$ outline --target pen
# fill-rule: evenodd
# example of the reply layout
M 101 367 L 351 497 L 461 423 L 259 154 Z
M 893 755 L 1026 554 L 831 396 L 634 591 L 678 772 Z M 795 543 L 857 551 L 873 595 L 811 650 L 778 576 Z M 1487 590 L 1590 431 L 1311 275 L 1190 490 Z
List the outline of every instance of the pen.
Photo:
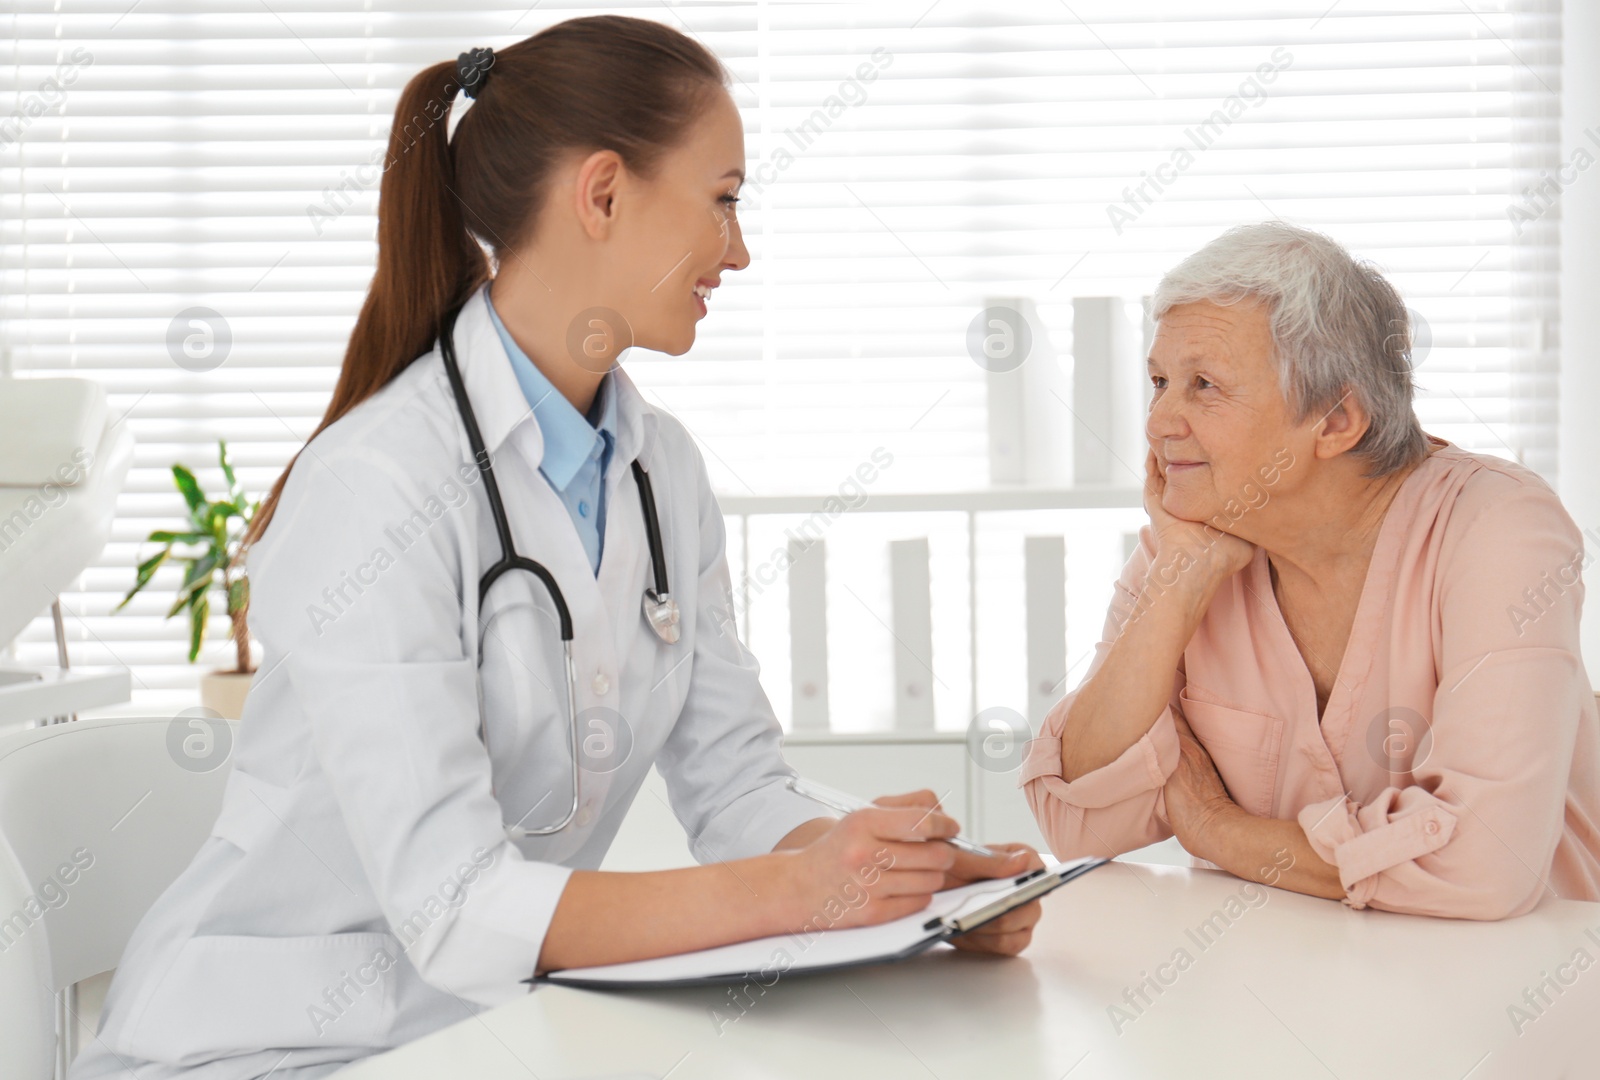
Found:
M 869 807 L 873 804 L 853 796 L 798 777 L 790 777 L 786 785 L 795 793 L 845 815 Z M 1002 857 L 1000 853 L 959 836 L 943 838 L 959 849 L 990 858 Z

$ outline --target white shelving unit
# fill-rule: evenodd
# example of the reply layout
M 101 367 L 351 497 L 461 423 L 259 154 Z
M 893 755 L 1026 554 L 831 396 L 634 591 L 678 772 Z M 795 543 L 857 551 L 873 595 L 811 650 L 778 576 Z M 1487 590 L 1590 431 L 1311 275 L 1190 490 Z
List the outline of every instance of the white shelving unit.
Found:
M 125 668 L 70 669 L 50 668 L 39 670 L 0 666 L 0 734 L 28 726 L 36 721 L 126 702 L 131 695 L 131 673 Z

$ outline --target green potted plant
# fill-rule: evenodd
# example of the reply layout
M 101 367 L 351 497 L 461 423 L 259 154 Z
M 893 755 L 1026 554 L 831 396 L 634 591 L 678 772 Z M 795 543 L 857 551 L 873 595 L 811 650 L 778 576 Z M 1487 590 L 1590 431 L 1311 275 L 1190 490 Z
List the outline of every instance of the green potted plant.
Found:
M 249 600 L 249 587 L 241 551 L 242 540 L 261 501 L 248 502 L 233 470 L 226 443 L 219 440 L 219 461 L 227 487 L 227 498 L 209 501 L 190 470 L 179 463 L 171 466 L 175 484 L 188 506 L 189 528 L 180 531 L 156 530 L 147 538 L 163 548 L 137 565 L 135 583 L 115 610 L 119 611 L 150 582 L 158 569 L 170 559 L 185 563 L 185 572 L 167 619 L 187 609 L 189 616 L 189 662 L 195 663 L 206 636 L 213 588 L 220 589 L 231 622 L 230 635 L 235 644 L 236 660 L 233 670 L 211 672 L 201 677 L 201 703 L 228 718 L 238 718 L 255 669 L 246 617 Z

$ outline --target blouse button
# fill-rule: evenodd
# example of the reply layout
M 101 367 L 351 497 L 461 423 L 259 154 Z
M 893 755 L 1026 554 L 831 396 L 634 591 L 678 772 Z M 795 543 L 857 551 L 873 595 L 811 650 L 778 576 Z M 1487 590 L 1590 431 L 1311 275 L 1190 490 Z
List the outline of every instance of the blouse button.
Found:
M 1429 835 L 1437 834 L 1439 830 L 1438 822 L 1430 820 L 1425 823 L 1424 830 Z
M 597 672 L 592 681 L 592 689 L 597 696 L 604 696 L 610 691 L 610 680 L 604 672 Z
M 578 505 L 578 511 L 581 516 L 586 518 L 588 516 L 589 508 L 587 501 L 580 501 Z

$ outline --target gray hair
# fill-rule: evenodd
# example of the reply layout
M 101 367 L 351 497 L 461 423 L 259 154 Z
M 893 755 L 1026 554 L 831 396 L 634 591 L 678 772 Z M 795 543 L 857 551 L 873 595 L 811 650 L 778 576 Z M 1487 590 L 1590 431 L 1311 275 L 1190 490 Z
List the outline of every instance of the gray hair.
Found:
M 1281 388 L 1299 423 L 1318 411 L 1331 411 L 1347 396 L 1353 396 L 1368 414 L 1371 425 L 1351 452 L 1367 459 L 1370 477 L 1384 476 L 1424 458 L 1428 443 L 1413 409 L 1410 314 L 1396 289 L 1370 264 L 1356 260 L 1339 244 L 1323 234 L 1278 221 L 1233 227 L 1167 272 L 1152 295 L 1151 317 L 1158 322 L 1176 305 L 1203 301 L 1224 306 L 1253 298 L 1269 305 L 1273 358 L 1279 367 Z

